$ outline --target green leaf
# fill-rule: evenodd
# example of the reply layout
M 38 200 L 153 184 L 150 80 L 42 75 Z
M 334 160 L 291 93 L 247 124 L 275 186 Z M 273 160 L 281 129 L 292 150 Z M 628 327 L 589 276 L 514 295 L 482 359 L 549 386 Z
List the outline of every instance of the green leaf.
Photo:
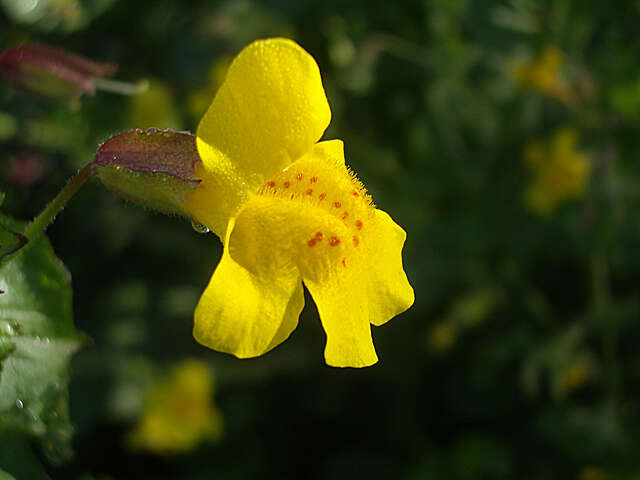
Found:
M 28 240 L 24 235 L 11 229 L 4 225 L 4 223 L 1 219 L 2 223 L 0 223 L 0 265 L 2 265 L 4 259 L 27 244 Z M 0 205 L 4 199 L 4 194 L 0 198 Z
M 53 461 L 62 461 L 70 455 L 71 428 L 68 418 L 68 364 L 70 356 L 80 345 L 82 338 L 72 324 L 72 298 L 69 275 L 63 264 L 57 259 L 47 239 L 43 236 L 14 255 L 7 263 L 0 267 L 0 289 L 5 292 L 0 297 L 0 433 L 9 432 L 17 436 L 29 436 L 39 441 L 46 456 Z M 22 224 L 0 215 L 0 221 L 13 230 L 21 230 Z
M 3 470 L 0 470 L 0 480 L 15 480 L 15 477 L 14 477 Z
M 0 480 L 20 480 L 24 479 L 35 480 L 50 480 L 50 478 L 31 450 L 26 440 L 19 436 L 5 434 L 0 434 Z

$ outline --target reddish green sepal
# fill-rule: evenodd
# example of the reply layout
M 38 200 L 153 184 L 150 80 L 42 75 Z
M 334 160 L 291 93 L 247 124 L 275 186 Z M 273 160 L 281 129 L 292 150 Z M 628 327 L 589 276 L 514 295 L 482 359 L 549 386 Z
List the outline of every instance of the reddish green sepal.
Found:
M 196 188 L 200 181 L 195 175 L 195 169 L 200 160 L 196 147 L 195 137 L 192 133 L 167 130 L 149 129 L 145 131 L 133 130 L 120 133 L 114 136 L 101 145 L 94 160 L 95 172 L 103 184 L 123 198 L 164 213 L 190 216 L 183 207 L 186 196 Z

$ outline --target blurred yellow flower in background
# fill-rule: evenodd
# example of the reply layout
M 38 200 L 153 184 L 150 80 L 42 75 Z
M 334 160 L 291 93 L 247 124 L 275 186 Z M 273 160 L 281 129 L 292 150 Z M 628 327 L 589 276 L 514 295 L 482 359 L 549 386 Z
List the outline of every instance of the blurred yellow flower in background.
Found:
M 588 156 L 577 149 L 578 133 L 574 128 L 563 128 L 555 133 L 551 141 L 532 141 L 526 144 L 523 151 L 523 160 L 525 164 L 531 171 L 533 176 L 530 184 L 524 193 L 525 204 L 535 213 L 542 216 L 553 214 L 558 206 L 570 200 L 579 198 L 583 196 L 588 187 L 591 165 Z
M 513 65 L 511 71 L 513 76 L 518 84 L 523 88 L 536 90 L 550 97 L 554 98 L 567 104 L 571 104 L 573 100 L 569 89 L 566 80 L 563 75 L 563 69 L 565 66 L 565 59 L 564 55 L 560 50 L 553 46 L 547 46 L 536 56 L 523 61 L 516 61 Z
M 181 362 L 173 367 L 166 377 L 154 384 L 145 392 L 139 420 L 127 438 L 132 449 L 147 451 L 158 454 L 175 454 L 192 450 L 202 441 L 218 439 L 222 433 L 222 417 L 220 411 L 213 405 L 214 381 L 207 363 L 194 359 L 189 359 Z

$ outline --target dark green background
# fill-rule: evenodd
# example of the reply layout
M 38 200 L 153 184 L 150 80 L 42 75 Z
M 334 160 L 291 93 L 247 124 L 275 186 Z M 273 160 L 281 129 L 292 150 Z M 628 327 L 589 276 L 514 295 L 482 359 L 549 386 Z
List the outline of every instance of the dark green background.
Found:
M 138 100 L 105 92 L 83 98 L 79 108 L 35 97 L 0 83 L 0 187 L 8 193 L 2 210 L 20 219 L 33 217 L 77 169 L 91 160 L 99 143 L 118 131 L 136 127 L 173 127 L 195 131 L 201 111 L 192 106 L 192 92 L 214 90 L 208 81 L 211 64 L 231 57 L 253 39 L 279 35 L 293 37 L 318 60 L 334 117 L 325 137 L 345 140 L 347 160 L 376 200 L 407 232 L 404 265 L 417 298 L 410 311 L 372 332 L 381 362 L 367 370 L 335 370 L 323 364 L 324 334 L 309 296 L 299 326 L 287 342 L 262 358 L 241 361 L 203 348 L 191 338 L 192 310 L 221 254 L 217 238 L 195 233 L 186 220 L 161 216 L 119 200 L 95 181 L 84 187 L 47 231 L 55 250 L 73 275 L 76 326 L 94 340 L 71 361 L 70 412 L 75 428 L 75 458 L 64 465 L 46 465 L 53 479 L 80 478 L 151 479 L 258 478 L 556 479 L 629 478 L 639 474 L 640 330 L 640 193 L 640 2 L 636 1 L 324 1 L 38 1 L 49 8 L 42 19 L 17 17 L 11 8 L 22 0 L 0 0 L 0 50 L 27 41 L 42 41 L 98 60 L 119 63 L 118 80 L 163 82 L 174 107 L 133 107 Z M 209 362 L 217 378 L 216 402 L 224 415 L 225 435 L 219 442 L 173 458 L 134 454 L 122 440 L 135 423 L 142 390 L 177 361 L 194 356 Z M 531 140 L 549 137 L 566 125 L 577 130 L 592 173 L 585 197 L 562 205 L 552 216 L 538 217 L 521 200 L 531 177 L 522 160 L 522 147 Z M 537 90 L 518 88 L 509 72 L 509 62 L 552 45 L 565 53 L 564 73 L 580 101 L 571 108 Z M 563 378 L 576 365 L 586 368 L 586 380 L 570 388 Z M 454 334 L 450 345 L 435 341 L 442 331 Z M 34 175 L 15 175 L 17 163 Z M 583 93 L 579 82 L 589 81 L 591 94 Z

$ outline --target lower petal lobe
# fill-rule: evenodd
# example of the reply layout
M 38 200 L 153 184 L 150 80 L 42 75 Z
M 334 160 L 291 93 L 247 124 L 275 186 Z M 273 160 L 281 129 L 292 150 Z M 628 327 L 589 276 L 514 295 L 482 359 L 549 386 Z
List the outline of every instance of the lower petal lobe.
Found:
M 312 148 L 328 126 L 331 114 L 322 83 L 318 67 L 313 57 L 293 41 L 280 38 L 255 41 L 242 50 L 234 60 L 210 107 L 198 126 L 196 144 L 203 165 L 197 176 L 202 181 L 185 206 L 194 220 L 205 225 L 221 237 L 225 238 L 224 228 L 228 220 L 245 200 L 248 193 L 254 191 L 270 177 L 281 171 Z
M 297 271 L 281 271 L 278 276 L 264 276 L 250 272 L 233 259 L 225 248 L 224 254 L 198 304 L 195 312 L 194 337 L 200 343 L 215 350 L 230 353 L 240 358 L 247 358 L 262 355 L 284 341 L 296 327 L 300 313 L 304 305 L 304 299 L 302 285 Z
M 358 279 L 351 275 L 347 275 L 335 278 L 331 281 L 318 282 L 306 280 L 305 283 L 316 304 L 323 327 L 327 337 L 324 355 L 327 365 L 338 367 L 365 367 L 374 364 L 378 361 L 371 335 L 371 328 L 369 322 L 368 301 L 365 290 L 358 283 Z
M 367 266 L 369 272 L 367 286 L 368 284 L 369 319 L 372 324 L 377 326 L 385 323 L 392 318 L 408 309 L 414 302 L 414 292 L 408 280 L 403 268 L 401 252 L 406 238 L 406 232 L 393 221 L 387 213 L 381 210 L 375 210 L 375 218 L 376 242 L 371 245 L 370 261 Z

